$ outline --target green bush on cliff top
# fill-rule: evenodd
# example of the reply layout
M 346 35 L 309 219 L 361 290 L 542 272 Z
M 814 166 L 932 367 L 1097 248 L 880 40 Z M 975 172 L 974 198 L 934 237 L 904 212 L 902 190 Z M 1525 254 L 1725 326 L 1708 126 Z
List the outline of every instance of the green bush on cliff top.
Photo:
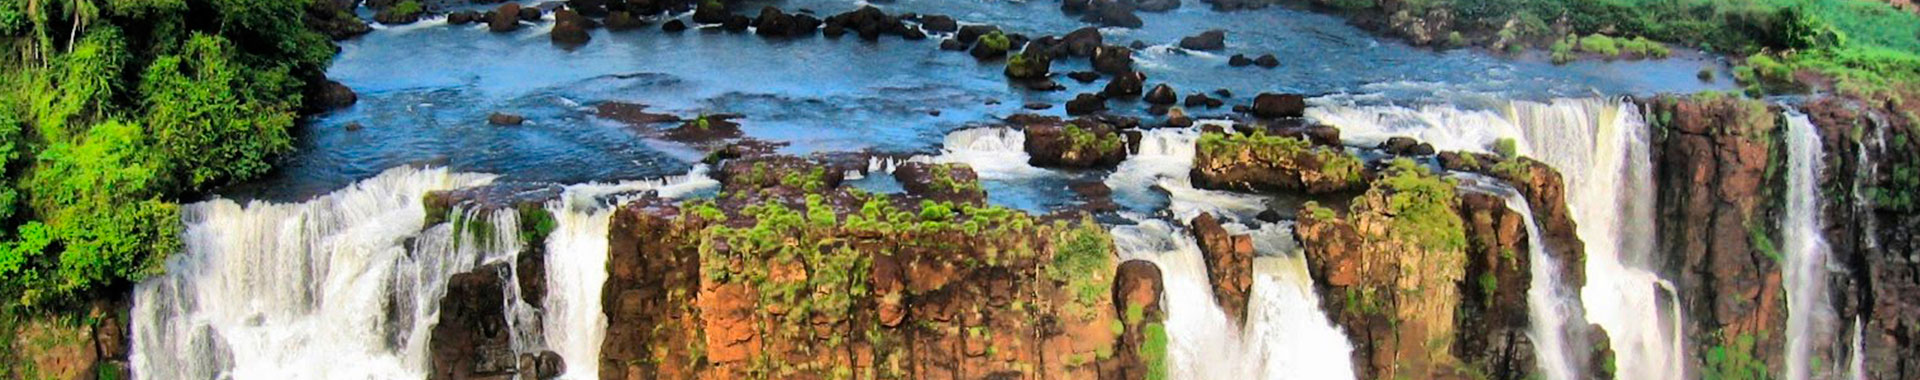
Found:
M 1406 233 L 1413 237 L 1415 242 L 1427 249 L 1448 251 L 1464 249 L 1467 245 L 1462 220 L 1452 207 L 1455 200 L 1455 184 L 1449 180 L 1432 174 L 1429 169 L 1409 159 L 1400 158 L 1393 161 L 1389 170 L 1380 180 L 1390 192 L 1388 196 L 1387 213 L 1393 216 L 1392 225 L 1394 230 Z
M 1257 130 L 1250 134 L 1228 133 L 1204 133 L 1197 142 L 1197 149 L 1206 157 L 1229 157 L 1248 150 L 1255 159 L 1268 162 L 1286 162 L 1310 158 L 1320 164 L 1319 169 L 1323 176 L 1354 182 L 1361 181 L 1364 162 L 1354 155 L 1337 148 L 1316 147 L 1303 138 L 1267 135 L 1264 131 Z

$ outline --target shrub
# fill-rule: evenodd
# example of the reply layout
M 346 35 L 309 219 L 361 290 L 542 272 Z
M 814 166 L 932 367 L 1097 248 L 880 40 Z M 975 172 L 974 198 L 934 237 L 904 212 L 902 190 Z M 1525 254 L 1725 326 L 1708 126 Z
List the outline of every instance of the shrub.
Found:
M 184 178 L 180 178 L 189 188 L 202 189 L 234 180 L 256 177 L 269 169 L 271 157 L 292 150 L 290 132 L 295 120 L 294 104 L 285 102 L 277 95 L 297 92 L 299 83 L 283 69 L 248 70 L 237 61 L 231 45 L 222 37 L 195 34 L 180 54 L 162 56 L 149 65 L 142 77 L 142 103 L 148 110 L 147 122 L 155 132 L 156 144 L 166 156 L 166 162 L 176 165 Z
M 1388 196 L 1387 213 L 1393 216 L 1392 223 L 1394 230 L 1409 233 L 1415 242 L 1428 249 L 1439 250 L 1460 250 L 1467 245 L 1462 221 L 1451 205 L 1455 202 L 1455 185 L 1448 180 L 1432 174 L 1427 168 L 1409 159 L 1400 158 L 1393 161 L 1387 174 L 1379 180 L 1392 192 Z
M 1500 138 L 1495 140 L 1494 148 L 1494 152 L 1502 158 L 1513 158 L 1518 156 L 1517 147 L 1517 141 L 1513 138 Z
M 988 49 L 998 51 L 1006 51 L 1010 49 L 1011 41 L 1005 34 L 996 30 L 979 37 L 979 43 L 983 45 Z
M 1169 374 L 1166 358 L 1167 347 L 1169 341 L 1165 326 L 1161 323 L 1150 323 L 1143 329 L 1144 335 L 1138 354 L 1148 369 L 1145 378 L 1152 380 L 1162 380 L 1168 378 Z
M 1581 51 L 1599 54 L 1609 56 L 1617 56 L 1621 54 L 1621 49 L 1613 38 L 1599 34 L 1591 34 L 1578 40 L 1578 46 Z
M 1073 150 L 1096 154 L 1120 150 L 1121 143 L 1119 135 L 1113 132 L 1099 133 L 1079 127 L 1073 124 L 1068 124 L 1064 129 L 1064 134 L 1067 136 Z
M 395 5 L 390 9 L 395 15 L 402 16 L 411 16 L 419 14 L 424 10 L 420 3 L 414 0 L 407 0 Z

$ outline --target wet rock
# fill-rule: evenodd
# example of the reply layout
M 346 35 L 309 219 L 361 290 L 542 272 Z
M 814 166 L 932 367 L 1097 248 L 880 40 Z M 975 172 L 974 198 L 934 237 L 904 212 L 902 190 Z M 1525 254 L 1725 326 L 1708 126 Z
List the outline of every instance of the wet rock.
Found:
M 1270 209 L 1263 211 L 1256 215 L 1256 219 L 1268 223 L 1277 223 L 1286 219 L 1280 212 Z
M 1306 106 L 1305 99 L 1302 95 L 1290 94 L 1264 93 L 1257 95 L 1252 106 L 1253 115 L 1264 118 L 1303 117 Z
M 420 11 L 402 13 L 392 7 L 388 7 L 377 12 L 374 17 L 375 21 L 383 24 L 392 25 L 399 25 L 410 24 L 418 21 L 422 15 Z
M 1112 46 L 1103 46 L 1095 49 L 1092 60 L 1092 67 L 1098 72 L 1110 75 L 1117 75 L 1132 72 L 1132 50 L 1124 47 Z
M 1163 83 L 1157 85 L 1147 92 L 1143 100 L 1150 104 L 1167 105 L 1176 103 L 1179 99 L 1177 94 L 1171 87 Z
M 1091 27 L 1084 27 L 1068 33 L 1062 39 L 1066 46 L 1070 55 L 1081 57 L 1090 57 L 1094 55 L 1095 50 L 1104 45 L 1103 38 L 1097 28 Z
M 1225 49 L 1225 31 L 1217 29 L 1213 29 L 1196 35 L 1183 38 L 1180 40 L 1178 46 L 1184 49 L 1192 50 L 1209 51 L 1221 50 Z
M 1456 314 L 1475 316 L 1467 318 L 1457 318 L 1458 330 L 1463 332 L 1454 339 L 1452 350 L 1465 365 L 1498 378 L 1524 378 L 1535 371 L 1533 344 L 1529 335 L 1529 313 L 1527 297 L 1532 281 L 1527 230 L 1524 220 L 1520 214 L 1506 207 L 1504 199 L 1495 195 L 1473 192 L 1462 192 L 1458 194 L 1460 215 L 1468 242 L 1463 277 L 1472 285 L 1461 287 Z
M 1186 128 L 1191 127 L 1194 123 L 1193 119 L 1186 114 L 1181 108 L 1172 108 L 1168 113 L 1166 119 L 1166 126 L 1174 128 Z
M 1109 99 L 1119 98 L 1123 99 L 1128 98 L 1138 98 L 1142 93 L 1143 87 L 1143 83 L 1146 78 L 1144 73 L 1136 72 L 1117 75 L 1107 83 L 1102 94 Z
M 738 124 L 732 120 L 740 118 L 740 115 L 730 114 L 710 114 L 683 121 L 680 126 L 667 130 L 664 137 L 669 140 L 694 144 L 703 144 L 715 142 L 719 140 L 739 138 L 744 135 Z
M 584 16 L 594 18 L 609 17 L 608 0 L 566 0 L 566 7 Z
M 979 38 L 977 42 L 968 53 L 976 59 L 986 60 L 1005 57 L 1009 49 L 1012 45 L 1005 35 L 997 32 L 994 32 Z
M 563 9 L 555 12 L 555 23 L 550 34 L 551 39 L 554 44 L 564 46 L 576 46 L 586 44 L 591 38 L 586 30 L 589 26 L 590 21 L 572 11 Z
M 618 31 L 639 29 L 645 27 L 645 22 L 626 11 L 615 11 L 610 13 L 606 18 L 606 27 L 610 30 Z
M 448 280 L 446 293 L 439 301 L 440 321 L 432 327 L 429 338 L 430 379 L 457 379 L 513 375 L 518 365 L 513 349 L 504 309 L 506 288 L 501 271 L 505 270 L 505 263 L 495 263 L 453 276 Z
M 1089 71 L 1077 71 L 1068 73 L 1067 77 L 1081 83 L 1092 83 L 1100 78 L 1100 73 Z
M 955 38 L 966 44 L 974 44 L 980 37 L 1000 31 L 997 26 L 987 25 L 967 25 L 959 28 Z
M 1356 157 L 1342 151 L 1338 147 L 1316 146 L 1301 137 L 1272 136 L 1268 138 L 1294 139 L 1300 143 L 1270 144 L 1254 144 L 1227 138 L 1202 142 L 1191 175 L 1196 188 L 1247 191 L 1282 191 L 1315 194 L 1335 193 L 1360 188 L 1366 175 L 1363 163 Z
M 523 124 L 525 120 L 524 116 L 496 112 L 489 115 L 487 119 L 488 123 L 497 126 L 517 126 Z
M 1234 54 L 1229 59 L 1228 63 L 1230 67 L 1245 67 L 1253 64 L 1253 60 L 1242 54 Z
M 1376 146 L 1376 149 L 1382 150 L 1393 155 L 1407 155 L 1421 142 L 1409 137 L 1397 136 L 1393 136 Z
M 694 23 L 703 24 L 720 24 L 728 22 L 733 16 L 723 2 L 715 0 L 702 0 L 697 5 L 691 19 Z
M 1203 107 L 1210 108 L 1217 108 L 1223 105 L 1223 101 L 1212 98 L 1203 93 L 1196 93 L 1188 96 L 1183 103 L 1183 106 L 1190 109 Z
M 941 32 L 947 32 L 949 33 L 957 31 L 959 27 L 956 21 L 951 17 L 944 15 L 929 15 L 922 18 L 920 22 L 922 28 L 928 31 Z
M 320 86 L 319 95 L 313 99 L 315 104 L 314 108 L 320 111 L 325 111 L 345 108 L 351 106 L 357 102 L 357 94 L 350 88 L 336 81 L 330 80 L 325 80 Z
M 726 31 L 736 33 L 745 32 L 751 25 L 753 19 L 740 15 L 730 15 L 728 19 L 722 24 L 722 29 Z
M 1274 68 L 1278 66 L 1279 62 L 1273 54 L 1265 54 L 1253 60 L 1255 65 L 1265 68 Z
M 1190 222 L 1191 233 L 1198 244 L 1207 267 L 1208 276 L 1216 301 L 1229 317 L 1240 323 L 1245 323 L 1248 298 L 1252 282 L 1253 262 L 1253 247 L 1251 235 L 1231 235 L 1211 213 L 1202 213 Z
M 673 19 L 662 24 L 662 31 L 672 33 L 686 31 L 689 27 L 686 23 L 679 19 Z
M 1219 88 L 1221 89 L 1217 89 L 1212 93 L 1222 98 L 1231 98 L 1234 96 L 1230 90 L 1223 88 Z
M 942 40 L 938 49 L 950 51 L 960 51 L 965 50 L 969 47 L 967 44 L 956 39 L 949 38 Z
M 531 353 L 521 354 L 519 372 L 523 375 L 530 375 L 535 379 L 551 379 L 556 378 L 566 370 L 563 358 L 556 352 L 549 350 L 535 354 Z
M 1111 27 L 1136 28 L 1143 26 L 1143 22 L 1134 12 L 1135 8 L 1132 4 L 1115 0 L 1090 0 L 1087 11 L 1080 16 L 1082 21 Z
M 521 9 L 520 5 L 516 3 L 506 3 L 496 8 L 488 19 L 489 30 L 493 32 L 508 32 L 516 30 L 520 27 L 518 16 Z
M 362 20 L 349 11 L 351 4 L 343 4 L 333 1 L 315 1 L 310 3 L 306 10 L 304 20 L 307 26 L 326 35 L 337 42 L 369 33 L 372 29 Z
M 481 14 L 476 11 L 461 11 L 448 14 L 446 20 L 449 25 L 465 25 L 473 23 L 482 19 Z
M 1139 11 L 1154 12 L 1163 12 L 1177 9 L 1181 4 L 1181 0 L 1137 0 L 1136 6 Z
M 985 193 L 978 185 L 978 176 L 971 167 L 964 164 L 938 164 L 913 162 L 900 165 L 895 169 L 894 176 L 908 194 L 959 204 L 982 205 L 985 200 Z
M 1030 110 L 1044 110 L 1052 108 L 1053 106 L 1052 104 L 1041 102 L 1031 102 L 1023 105 L 1023 108 Z
M 1128 44 L 1128 47 L 1136 51 L 1142 51 L 1147 49 L 1151 46 L 1145 42 L 1140 40 L 1134 40 Z
M 1095 94 L 1083 93 L 1078 95 L 1072 100 L 1068 101 L 1065 106 L 1068 115 L 1074 116 L 1090 114 L 1107 110 L 1105 98 Z
M 1063 126 L 1053 125 L 1034 125 L 1024 128 L 1025 140 L 1023 148 L 1030 155 L 1029 164 L 1038 167 L 1083 168 L 1112 168 L 1125 160 L 1127 151 L 1117 131 L 1113 127 L 1103 124 L 1077 123 Z
M 534 7 L 521 7 L 517 13 L 517 17 L 520 21 L 531 22 L 537 22 L 541 20 L 543 15 L 541 9 Z

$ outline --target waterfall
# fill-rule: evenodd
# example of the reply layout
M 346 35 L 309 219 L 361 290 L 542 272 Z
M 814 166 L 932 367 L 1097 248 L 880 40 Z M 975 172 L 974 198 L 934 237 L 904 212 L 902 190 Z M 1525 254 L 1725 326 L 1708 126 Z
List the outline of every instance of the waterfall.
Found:
M 512 233 L 493 243 L 458 238 L 447 223 L 423 231 L 424 211 L 421 201 L 426 192 L 487 184 L 492 176 L 398 167 L 342 190 L 302 203 L 279 204 L 255 201 L 243 206 L 225 198 L 183 206 L 185 252 L 168 259 L 167 274 L 137 284 L 131 314 L 133 372 L 141 378 L 425 378 L 427 363 L 427 337 L 449 277 L 519 250 Z M 517 228 L 512 213 L 498 213 L 487 221 L 500 231 Z
M 1359 107 L 1341 106 L 1311 107 L 1305 112 L 1307 117 L 1339 128 L 1344 145 L 1374 147 L 1392 137 L 1411 137 L 1431 145 L 1438 151 L 1484 151 L 1499 138 L 1519 136 L 1520 132 L 1511 120 L 1499 113 L 1488 110 L 1472 110 L 1443 105 L 1433 105 L 1417 108 L 1382 106 L 1365 106 Z
M 1507 208 L 1520 215 L 1526 228 L 1531 278 L 1527 295 L 1530 326 L 1528 334 L 1533 342 L 1538 365 L 1546 379 L 1582 379 L 1577 358 L 1583 357 L 1569 348 L 1568 326 L 1581 321 L 1580 304 L 1563 293 L 1557 261 L 1547 250 L 1530 205 L 1520 193 L 1504 183 L 1478 175 L 1456 174 L 1471 181 L 1466 184 L 1474 190 L 1503 197 Z
M 1624 101 L 1597 99 L 1559 99 L 1549 103 L 1515 102 L 1508 107 L 1509 118 L 1521 133 L 1519 149 L 1559 170 L 1566 183 L 1568 205 L 1586 248 L 1585 273 L 1588 281 L 1580 293 L 1586 319 L 1607 331 L 1615 356 L 1618 379 L 1683 379 L 1682 318 L 1677 292 L 1651 268 L 1655 239 L 1650 147 L 1647 127 L 1635 106 Z M 1584 342 L 1577 342 L 1573 349 L 1584 349 Z
M 1247 327 L 1241 328 L 1215 303 L 1204 262 L 1196 242 L 1184 232 L 1161 220 L 1149 219 L 1137 225 L 1113 227 L 1112 231 L 1121 260 L 1142 259 L 1155 263 L 1161 269 L 1166 293 L 1162 297 L 1167 316 L 1165 323 L 1170 341 L 1166 358 L 1171 379 L 1350 379 L 1354 377 L 1350 354 L 1353 349 L 1341 331 L 1321 312 L 1303 261 L 1298 251 L 1277 253 L 1277 257 L 1256 257 L 1254 278 L 1247 313 Z M 1292 246 L 1290 229 L 1270 224 L 1255 232 L 1256 248 L 1265 254 Z
M 1194 164 L 1196 145 L 1202 125 L 1221 123 L 1217 121 L 1201 121 L 1198 126 L 1187 128 L 1162 128 L 1143 131 L 1138 150 L 1120 164 L 1104 181 L 1113 191 L 1114 199 L 1136 212 L 1165 209 L 1177 220 L 1188 220 L 1204 212 L 1231 219 L 1244 219 L 1267 209 L 1263 197 L 1241 193 L 1197 189 L 1192 186 L 1190 174 Z
M 502 262 L 510 343 L 517 354 L 552 348 L 567 362 L 569 379 L 597 377 L 598 351 L 605 328 L 599 293 L 606 276 L 607 235 L 612 206 L 648 189 L 664 197 L 679 197 L 717 185 L 700 166 L 687 175 L 659 180 L 567 186 L 561 198 L 546 204 L 558 225 L 547 243 L 548 293 L 543 304 L 545 319 L 520 297 L 514 255 L 524 250 L 518 234 L 496 232 L 483 242 L 454 222 L 428 227 L 422 199 L 427 192 L 488 185 L 495 176 L 400 167 L 333 193 L 302 203 L 253 202 L 245 206 L 222 198 L 183 207 L 185 252 L 169 259 L 166 274 L 137 284 L 132 311 L 132 365 L 136 376 L 144 378 L 426 378 L 429 370 L 429 335 L 449 278 L 487 263 Z M 518 213 L 459 210 L 465 217 L 482 219 L 494 232 L 519 230 Z
M 1822 198 L 1819 185 L 1824 155 L 1817 130 L 1805 114 L 1788 113 L 1787 117 L 1788 183 L 1785 211 L 1780 222 L 1783 235 L 1785 264 L 1782 268 L 1788 308 L 1786 339 L 1785 378 L 1791 380 L 1804 380 L 1810 378 L 1813 347 L 1832 337 L 1832 332 L 1827 330 L 1833 316 L 1826 297 L 1826 261 L 1829 249 L 1822 233 Z
M 632 181 L 609 184 L 585 184 L 568 186 L 560 198 L 547 202 L 546 209 L 556 220 L 556 228 L 547 238 L 547 290 L 544 308 L 547 314 L 544 324 L 546 346 L 560 355 L 566 364 L 567 370 L 563 377 L 569 379 L 592 379 L 598 376 L 599 354 L 607 326 L 601 303 L 603 287 L 608 276 L 607 267 L 610 224 L 615 207 L 626 202 L 641 191 L 652 190 L 662 197 L 679 198 L 699 190 L 715 187 L 719 183 L 707 177 L 705 166 L 696 166 L 689 174 L 660 180 Z
M 1001 127 L 990 127 L 955 130 L 945 137 L 941 155 L 931 157 L 917 156 L 909 160 L 928 161 L 942 163 L 965 163 L 972 167 L 982 180 L 1005 180 L 1027 178 L 1049 175 L 1049 171 L 1029 165 L 1029 156 L 1025 151 L 1025 133 L 1017 129 Z

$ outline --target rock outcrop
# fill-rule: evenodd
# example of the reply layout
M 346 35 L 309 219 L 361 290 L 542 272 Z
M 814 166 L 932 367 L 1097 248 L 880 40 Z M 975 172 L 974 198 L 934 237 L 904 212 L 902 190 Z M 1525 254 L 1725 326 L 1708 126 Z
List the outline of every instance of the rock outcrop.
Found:
M 1216 302 L 1236 323 L 1245 323 L 1253 272 L 1253 245 L 1251 235 L 1231 235 L 1212 214 L 1203 213 L 1189 221 L 1189 227 L 1206 263 L 1208 276 Z
M 1194 35 L 1182 38 L 1177 45 L 1184 49 L 1206 51 L 1215 51 L 1225 49 L 1225 30 L 1214 29 Z
M 1336 147 L 1315 146 L 1304 138 L 1267 135 L 1262 129 L 1249 134 L 1234 132 L 1211 132 L 1203 134 L 1196 147 L 1196 155 L 1191 175 L 1195 186 L 1200 188 L 1251 191 L 1294 191 L 1316 194 L 1332 193 L 1357 189 L 1364 185 L 1366 168 L 1359 158 Z
M 1113 168 L 1126 159 L 1127 148 L 1117 129 L 1109 125 L 1088 120 L 1083 120 L 1063 125 L 1054 124 L 1028 125 L 1022 130 L 1025 135 L 1024 150 L 1030 155 L 1029 164 L 1040 167 L 1091 168 Z

